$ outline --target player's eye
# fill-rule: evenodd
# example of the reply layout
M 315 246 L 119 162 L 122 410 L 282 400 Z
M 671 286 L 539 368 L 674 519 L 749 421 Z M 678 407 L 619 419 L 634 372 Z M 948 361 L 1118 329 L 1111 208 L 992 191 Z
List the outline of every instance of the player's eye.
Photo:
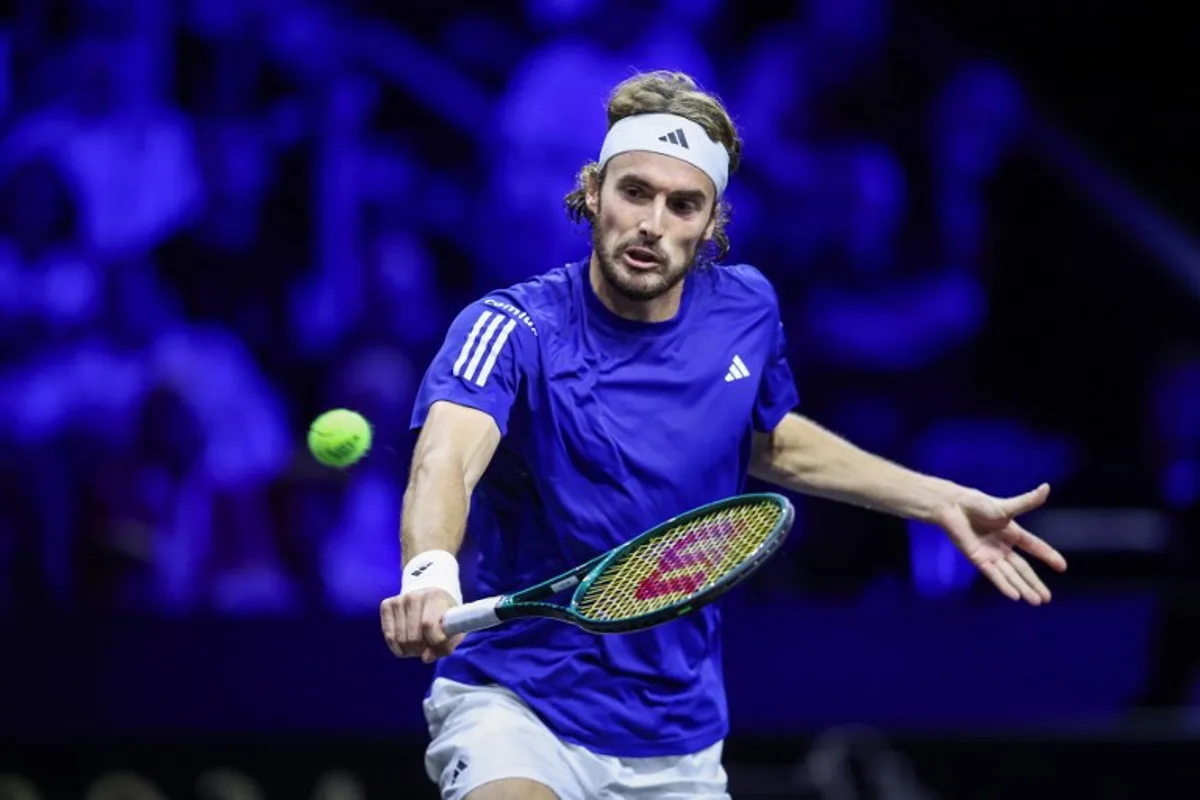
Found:
M 685 216 L 695 212 L 698 208 L 698 204 L 692 200 L 677 200 L 672 202 L 672 210 L 681 216 Z
M 629 185 L 624 188 L 624 194 L 631 199 L 638 199 L 644 197 L 645 195 L 641 187 L 634 185 Z

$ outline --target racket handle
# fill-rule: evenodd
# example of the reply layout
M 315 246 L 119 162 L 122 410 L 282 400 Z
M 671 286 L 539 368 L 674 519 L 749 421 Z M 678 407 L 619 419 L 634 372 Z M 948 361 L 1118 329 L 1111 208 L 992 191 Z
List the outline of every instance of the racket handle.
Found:
M 496 625 L 501 621 L 495 612 L 495 608 L 503 598 L 499 596 L 493 596 L 453 607 L 446 611 L 443 617 L 442 626 L 445 634 L 449 637 L 467 633 Z

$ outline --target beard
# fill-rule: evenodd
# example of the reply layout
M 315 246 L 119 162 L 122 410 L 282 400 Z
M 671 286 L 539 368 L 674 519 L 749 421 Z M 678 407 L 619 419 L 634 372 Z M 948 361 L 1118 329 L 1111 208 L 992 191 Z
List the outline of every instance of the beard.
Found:
M 675 264 L 658 248 L 635 240 L 619 243 L 610 252 L 604 249 L 599 231 L 593 225 L 592 236 L 593 249 L 596 254 L 602 277 L 612 290 L 627 300 L 641 302 L 653 300 L 665 294 L 678 285 L 689 273 L 696 262 L 696 253 L 691 254 L 685 263 Z M 648 269 L 634 270 L 623 263 L 621 257 L 626 250 L 636 247 L 653 251 L 658 259 L 656 267 Z

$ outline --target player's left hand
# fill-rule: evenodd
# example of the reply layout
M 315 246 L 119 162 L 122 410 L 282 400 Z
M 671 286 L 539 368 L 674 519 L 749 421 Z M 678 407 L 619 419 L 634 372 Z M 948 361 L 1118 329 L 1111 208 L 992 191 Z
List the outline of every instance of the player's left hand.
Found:
M 961 489 L 934 515 L 934 521 L 946 531 L 952 541 L 967 557 L 1001 592 L 1014 601 L 1024 600 L 1035 606 L 1050 601 L 1052 594 L 1018 550 L 1035 557 L 1060 573 L 1068 567 L 1063 556 L 1047 543 L 1021 526 L 1015 518 L 1043 506 L 1050 492 L 1049 484 L 1042 484 L 1034 490 L 1014 497 L 996 498 L 975 490 Z

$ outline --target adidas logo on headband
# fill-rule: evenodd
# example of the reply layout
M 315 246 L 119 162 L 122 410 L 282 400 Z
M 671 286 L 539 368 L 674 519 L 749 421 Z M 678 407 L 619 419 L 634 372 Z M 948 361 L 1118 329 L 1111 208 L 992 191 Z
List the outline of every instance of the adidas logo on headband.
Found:
M 681 146 L 686 149 L 690 149 L 683 130 L 677 128 L 676 130 L 658 137 L 659 141 L 669 142 Z

